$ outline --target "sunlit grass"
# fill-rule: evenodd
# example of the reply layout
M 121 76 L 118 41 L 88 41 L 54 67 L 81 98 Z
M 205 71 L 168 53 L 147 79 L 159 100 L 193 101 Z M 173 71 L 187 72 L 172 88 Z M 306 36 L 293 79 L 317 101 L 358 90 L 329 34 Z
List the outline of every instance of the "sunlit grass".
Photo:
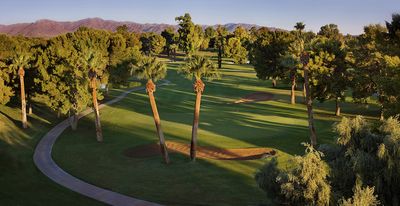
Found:
M 124 100 L 101 111 L 105 142 L 101 144 L 96 143 L 95 138 L 93 114 L 80 120 L 78 131 L 74 132 L 68 129 L 56 144 L 54 150 L 54 157 L 58 163 L 70 173 L 93 184 L 136 197 L 169 205 L 255 205 L 269 201 L 257 186 L 253 177 L 255 173 L 268 159 L 245 161 L 237 161 L 199 160 L 195 163 L 191 163 L 186 155 L 171 154 L 172 165 L 164 165 L 159 156 L 142 159 L 131 159 L 122 154 L 125 149 L 140 145 L 155 143 L 157 139 L 153 120 L 147 97 L 144 91 L 129 94 Z M 230 148 L 269 147 L 278 151 L 277 157 L 283 167 L 291 167 L 290 156 L 304 153 L 304 148 L 300 143 L 308 141 L 307 115 L 301 91 L 297 91 L 297 105 L 290 105 L 289 87 L 280 83 L 277 88 L 271 88 L 271 82 L 258 80 L 252 67 L 248 65 L 240 65 L 224 64 L 222 79 L 211 82 L 205 82 L 206 86 L 202 101 L 199 135 L 199 145 Z M 170 63 L 167 78 L 172 84 L 162 87 L 158 87 L 155 94 L 162 122 L 162 126 L 167 140 L 190 143 L 191 127 L 195 95 L 193 91 L 192 81 L 186 79 L 177 73 L 180 62 Z M 331 125 L 340 118 L 333 116 L 335 103 L 329 101 L 324 103 L 315 103 L 315 115 L 317 131 L 320 143 L 331 143 L 335 140 Z M 275 98 L 271 101 L 242 104 L 232 104 L 246 94 L 260 91 L 273 93 Z M 377 115 L 377 108 L 373 106 L 368 109 L 346 102 L 343 107 L 344 115 L 364 114 Z M 110 94 L 115 97 L 119 92 L 115 91 Z

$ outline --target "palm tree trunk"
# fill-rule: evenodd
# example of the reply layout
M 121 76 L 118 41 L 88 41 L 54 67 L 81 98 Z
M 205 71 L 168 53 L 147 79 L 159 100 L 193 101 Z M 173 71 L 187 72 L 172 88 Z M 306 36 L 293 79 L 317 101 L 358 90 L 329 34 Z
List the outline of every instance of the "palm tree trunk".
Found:
M 197 139 L 198 128 L 199 122 L 200 109 L 202 93 L 204 90 L 204 84 L 200 79 L 195 81 L 197 82 L 194 84 L 194 88 L 196 93 L 196 99 L 195 106 L 193 123 L 192 130 L 191 146 L 190 151 L 190 156 L 192 161 L 195 161 L 196 157 Z
M 222 67 L 222 48 L 221 47 L 223 46 L 219 46 L 218 49 L 218 68 L 221 69 Z
M 308 73 L 308 67 L 306 66 L 304 66 L 304 83 L 306 96 L 307 104 L 308 119 L 309 125 L 310 136 L 311 144 L 314 146 L 318 145 L 317 144 L 317 138 L 314 124 L 313 113 L 313 108 L 312 106 L 313 102 L 310 91 Z
M 24 76 L 25 72 L 23 68 L 24 67 L 20 67 L 18 72 L 19 74 L 20 80 L 21 98 L 21 111 L 22 117 L 21 115 L 22 127 L 24 128 L 28 128 L 27 120 L 26 107 L 25 87 L 24 84 Z
M 97 99 L 97 93 L 96 78 L 95 77 L 91 79 L 92 91 L 92 95 L 93 107 L 95 115 L 96 136 L 98 142 L 102 142 L 103 141 L 103 137 L 101 125 L 100 119 L 99 110 Z
M 292 78 L 291 93 L 291 104 L 296 104 L 295 100 L 296 100 L 295 92 L 296 82 L 296 78 L 294 74 Z
M 276 79 L 274 77 L 272 80 L 272 85 L 275 89 L 277 85 Z
M 336 116 L 340 116 L 341 114 L 341 109 L 339 99 L 337 96 L 336 101 L 336 110 L 335 114 Z
M 166 164 L 169 164 L 170 160 L 169 159 L 168 150 L 165 142 L 165 138 L 162 129 L 160 119 L 157 107 L 153 93 L 154 93 L 155 89 L 155 85 L 152 80 L 148 80 L 147 84 L 146 85 L 146 90 L 148 94 L 150 103 L 151 105 L 153 115 L 156 128 L 159 139 L 161 153 Z
M 306 85 L 304 81 L 303 86 L 303 92 L 304 104 L 308 103 L 307 102 L 306 95 Z

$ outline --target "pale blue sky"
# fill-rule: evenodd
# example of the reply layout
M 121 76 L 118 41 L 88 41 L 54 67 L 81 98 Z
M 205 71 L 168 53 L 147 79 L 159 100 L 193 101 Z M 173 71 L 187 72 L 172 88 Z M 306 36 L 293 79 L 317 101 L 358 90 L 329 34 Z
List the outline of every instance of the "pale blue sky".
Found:
M 130 21 L 141 23 L 162 23 L 175 24 L 174 18 L 187 12 L 191 14 L 194 22 L 200 24 L 249 23 L 286 29 L 292 29 L 295 22 L 302 21 L 307 25 L 307 30 L 318 31 L 321 26 L 330 23 L 337 23 L 343 33 L 357 34 L 362 33 L 363 26 L 372 23 L 382 23 L 386 20 L 391 20 L 391 13 L 400 13 L 400 0 L 275 0 L 145 0 L 141 1 L 133 0 L 63 0 L 0 0 L 0 24 L 8 24 L 24 22 L 33 22 L 40 19 L 48 19 L 66 21 L 77 20 L 90 17 L 98 17 L 109 20 Z

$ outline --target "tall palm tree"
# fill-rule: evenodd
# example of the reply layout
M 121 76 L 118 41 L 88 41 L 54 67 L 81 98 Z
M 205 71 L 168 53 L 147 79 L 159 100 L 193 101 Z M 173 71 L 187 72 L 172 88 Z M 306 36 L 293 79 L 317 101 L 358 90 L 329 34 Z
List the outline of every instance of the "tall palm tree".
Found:
M 27 116 L 26 111 L 26 105 L 25 84 L 24 78 L 25 74 L 25 69 L 23 68 L 27 68 L 29 66 L 29 62 L 33 56 L 29 53 L 21 50 L 22 49 L 17 49 L 12 60 L 12 64 L 10 65 L 14 70 L 18 70 L 18 73 L 20 81 L 21 102 L 21 115 L 22 127 L 24 128 L 28 128 Z
M 162 130 L 161 123 L 156 103 L 154 93 L 156 90 L 156 86 L 154 82 L 164 78 L 166 75 L 166 71 L 167 71 L 165 63 L 160 62 L 154 57 L 143 57 L 132 70 L 133 74 L 139 79 L 143 79 L 147 80 L 146 89 L 147 94 L 148 92 L 149 99 L 153 114 L 155 125 L 156 127 L 160 145 L 161 153 L 166 164 L 168 164 L 170 160 L 169 159 L 167 147 L 165 141 L 164 135 Z
M 88 71 L 88 75 L 90 83 L 90 87 L 92 91 L 92 99 L 93 107 L 95 115 L 96 137 L 98 142 L 102 142 L 103 141 L 103 137 L 100 119 L 99 108 L 97 98 L 97 80 L 99 76 L 100 78 L 104 74 L 108 61 L 107 57 L 103 55 L 100 51 L 94 50 L 89 49 L 81 58 L 80 65 Z
M 188 78 L 192 79 L 195 78 L 194 89 L 195 94 L 196 92 L 196 98 L 193 123 L 190 153 L 191 160 L 194 161 L 196 158 L 197 136 L 197 132 L 199 123 L 199 119 L 201 99 L 202 94 L 204 91 L 205 84 L 203 83 L 202 78 L 205 77 L 211 80 L 211 79 L 215 78 L 219 78 L 219 72 L 215 64 L 209 59 L 203 56 L 199 56 L 195 55 L 184 65 L 180 68 L 180 72 L 185 74 Z
M 294 27 L 296 30 L 300 32 L 301 35 L 302 32 L 305 28 L 305 24 L 302 22 L 297 22 L 295 26 Z

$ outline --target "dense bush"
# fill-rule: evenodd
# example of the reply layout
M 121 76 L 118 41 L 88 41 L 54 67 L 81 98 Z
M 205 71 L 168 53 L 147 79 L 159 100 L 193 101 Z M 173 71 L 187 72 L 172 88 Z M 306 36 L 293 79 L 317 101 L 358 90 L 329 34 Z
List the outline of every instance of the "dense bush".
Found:
M 288 203 L 292 205 L 327 205 L 331 203 L 342 205 L 368 205 L 372 206 L 380 204 L 387 205 L 399 205 L 400 189 L 400 123 L 398 117 L 392 117 L 380 122 L 368 121 L 360 115 L 352 119 L 343 118 L 341 122 L 334 125 L 334 129 L 338 135 L 335 145 L 321 145 L 318 151 L 308 145 L 305 156 L 294 156 L 295 168 L 284 170 L 279 169 L 277 160 L 269 161 L 256 175 L 256 179 L 260 187 L 270 195 L 277 196 L 277 201 Z

